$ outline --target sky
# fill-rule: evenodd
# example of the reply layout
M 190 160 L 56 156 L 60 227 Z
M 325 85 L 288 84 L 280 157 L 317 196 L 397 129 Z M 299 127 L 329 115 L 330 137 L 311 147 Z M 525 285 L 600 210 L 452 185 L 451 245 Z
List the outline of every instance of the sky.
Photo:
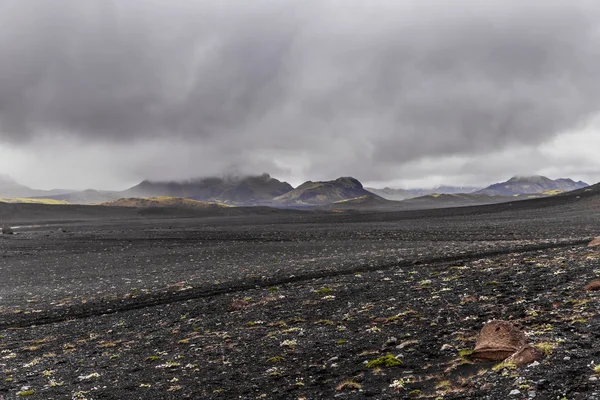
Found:
M 279 0 L 0 0 L 0 173 L 35 188 L 123 189 L 145 179 L 172 180 L 219 175 L 253 175 L 265 172 L 296 185 L 306 180 L 325 180 L 351 175 L 370 186 L 429 187 L 441 184 L 485 185 L 519 175 L 543 174 L 552 178 L 569 177 L 595 183 L 600 180 L 600 3 L 595 0 Z

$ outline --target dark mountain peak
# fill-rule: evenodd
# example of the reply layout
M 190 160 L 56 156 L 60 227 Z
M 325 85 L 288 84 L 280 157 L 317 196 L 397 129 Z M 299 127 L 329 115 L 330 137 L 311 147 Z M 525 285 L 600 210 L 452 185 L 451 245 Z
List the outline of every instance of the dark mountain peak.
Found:
M 350 177 L 341 177 L 333 181 L 348 187 L 350 187 L 362 189 L 364 187 L 363 186 L 360 181 L 359 182 L 356 178 Z
M 274 199 L 275 203 L 285 206 L 296 207 L 303 207 L 328 204 L 338 201 L 357 198 L 363 196 L 371 196 L 380 197 L 364 189 L 362 183 L 355 178 L 351 177 L 341 177 L 331 181 L 320 181 L 316 182 L 308 181 L 297 187 L 297 188 Z
M 578 181 L 574 181 L 573 179 L 569 178 L 558 178 L 560 179 L 556 179 L 555 182 L 559 182 L 569 184 L 578 185 L 582 187 L 590 186 L 589 184 L 585 182 L 580 180 Z
M 321 182 L 315 182 L 308 180 L 310 181 L 306 181 L 298 186 L 296 189 L 300 189 L 308 187 L 311 187 L 315 185 L 315 184 L 319 184 Z

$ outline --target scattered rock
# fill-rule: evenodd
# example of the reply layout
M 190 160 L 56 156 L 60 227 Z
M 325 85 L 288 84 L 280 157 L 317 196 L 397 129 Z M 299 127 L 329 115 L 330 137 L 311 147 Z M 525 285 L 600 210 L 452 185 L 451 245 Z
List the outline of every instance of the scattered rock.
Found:
M 477 297 L 470 295 L 472 296 L 466 296 L 462 298 L 462 303 L 466 303 L 477 302 Z
M 527 365 L 542 359 L 544 354 L 539 350 L 530 344 L 526 344 L 515 353 L 506 359 L 507 362 L 511 362 L 519 366 Z
M 414 344 L 418 344 L 420 342 L 417 340 L 408 340 L 399 344 L 396 348 L 401 349 L 402 349 L 409 346 Z
M 452 346 L 448 344 L 444 344 L 441 348 L 440 350 L 443 351 L 448 351 L 453 349 L 453 346 Z
M 588 247 L 595 247 L 600 246 L 600 237 L 595 237 L 588 245 Z
M 1 228 L 2 234 L 10 234 L 10 235 L 14 234 L 14 233 L 13 229 L 9 226 L 4 226 Z
M 247 307 L 251 304 L 249 301 L 243 299 L 239 299 L 234 301 L 229 305 L 229 311 L 231 312 L 235 311 L 239 311 Z
M 595 291 L 600 290 L 600 280 L 595 280 L 591 282 L 584 287 L 584 290 L 589 291 Z
M 521 394 L 521 392 L 517 389 L 512 390 L 509 394 L 511 396 L 516 396 Z
M 495 320 L 488 323 L 482 328 L 472 355 L 473 358 L 478 359 L 492 361 L 502 361 L 514 354 L 527 344 L 527 338 L 523 332 L 508 321 Z

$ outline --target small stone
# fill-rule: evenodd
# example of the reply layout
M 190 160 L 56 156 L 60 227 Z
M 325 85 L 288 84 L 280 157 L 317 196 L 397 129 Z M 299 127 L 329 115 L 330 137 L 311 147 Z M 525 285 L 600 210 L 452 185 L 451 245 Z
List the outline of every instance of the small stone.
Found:
M 600 280 L 595 280 L 591 282 L 584 287 L 584 290 L 589 291 L 595 291 L 600 290 Z
M 512 355 L 505 360 L 505 361 L 514 363 L 519 366 L 527 365 L 535 361 L 542 359 L 543 353 L 539 350 L 530 344 L 526 344 L 516 352 Z
M 241 299 L 237 299 L 239 300 L 234 300 L 229 306 L 229 311 L 231 312 L 235 311 L 239 311 L 247 307 L 251 304 L 249 301 Z
M 535 361 L 528 366 L 529 367 L 536 367 L 540 365 L 541 364 L 537 361 Z
M 5 234 L 10 235 L 15 234 L 14 233 L 13 229 L 9 226 L 4 226 L 1 228 L 2 234 Z
M 597 237 L 591 241 L 588 245 L 588 247 L 593 247 L 600 246 L 600 237 Z
M 512 390 L 509 394 L 511 396 L 521 395 L 520 394 L 522 393 L 517 389 Z
M 563 361 L 569 361 L 571 358 L 572 357 L 566 356 L 563 358 Z
M 532 391 L 528 392 L 529 399 L 530 398 L 532 399 L 535 398 L 537 394 L 536 393 L 535 391 Z
M 448 344 L 445 344 L 441 347 L 441 351 L 446 351 L 454 349 L 452 348 L 454 347 Z
M 405 341 L 396 346 L 397 349 L 403 349 L 407 347 L 408 346 L 419 343 L 417 340 L 408 340 L 406 341 Z
M 598 381 L 598 378 L 594 376 L 593 376 L 589 378 L 589 381 L 594 381 L 592 382 Z

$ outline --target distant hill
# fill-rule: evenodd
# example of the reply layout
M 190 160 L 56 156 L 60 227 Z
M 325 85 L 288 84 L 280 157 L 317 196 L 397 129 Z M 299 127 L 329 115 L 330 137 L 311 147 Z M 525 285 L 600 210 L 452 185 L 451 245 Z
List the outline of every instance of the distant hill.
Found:
M 292 207 L 303 207 L 321 205 L 327 204 L 342 200 L 351 199 L 363 196 L 369 196 L 380 197 L 362 188 L 362 184 L 356 179 L 351 177 L 342 177 L 332 181 L 315 182 L 309 181 L 286 193 L 273 199 L 273 205 Z
M 387 187 L 380 189 L 368 187 L 365 187 L 365 191 L 366 190 L 383 198 L 389 200 L 393 200 L 398 201 L 414 197 L 416 197 L 416 195 L 412 193 L 408 190 L 402 189 L 395 189 Z
M 154 207 L 178 207 L 201 208 L 205 209 L 212 208 L 230 208 L 231 206 L 220 203 L 212 202 L 206 202 L 182 198 L 163 196 L 159 197 L 145 198 L 124 198 L 100 204 L 104 206 L 129 207 L 145 208 Z
M 59 194 L 69 192 L 69 190 L 55 189 L 57 190 L 39 190 L 30 188 L 26 186 L 20 184 L 16 182 L 9 177 L 5 175 L 0 175 L 0 197 L 5 198 L 16 198 L 39 197 L 50 197 Z
M 365 195 L 354 198 L 337 201 L 318 207 L 323 210 L 346 210 L 369 211 L 384 211 L 403 210 L 405 208 L 401 201 L 388 200 L 376 195 Z
M 433 194 L 446 194 L 469 193 L 473 193 L 480 189 L 480 188 L 468 186 L 463 186 L 459 187 L 442 185 L 432 188 L 402 189 L 395 189 L 387 187 L 382 189 L 372 188 L 369 187 L 365 189 L 372 193 L 389 200 L 403 200 Z
M 543 176 L 531 176 L 523 177 L 515 176 L 507 181 L 494 184 L 476 192 L 477 194 L 496 195 L 506 196 L 524 194 L 544 194 L 551 195 L 581 189 L 590 185 L 582 181 L 576 182 L 570 179 L 559 179 L 553 180 Z
M 433 188 L 419 189 L 408 189 L 408 193 L 409 192 L 415 196 L 411 197 L 417 197 L 424 196 L 432 194 L 466 194 L 473 193 L 479 190 L 481 187 L 463 186 L 453 186 L 441 185 Z
M 518 195 L 507 196 L 499 195 L 493 195 L 477 193 L 456 193 L 454 194 L 431 194 L 406 200 L 401 202 L 409 209 L 444 208 L 491 204 L 503 203 L 542 197 L 542 194 Z
M 327 210 L 346 210 L 369 211 L 390 211 L 430 209 L 458 207 L 503 203 L 542 197 L 543 195 L 538 194 L 507 196 L 498 196 L 481 194 L 465 193 L 458 193 L 456 194 L 432 194 L 398 201 L 388 200 L 383 198 L 370 196 L 363 196 L 351 199 L 339 201 L 326 205 L 320 208 Z
M 148 197 L 165 196 L 186 198 L 203 201 L 211 201 L 243 205 L 254 205 L 268 203 L 275 197 L 291 191 L 293 187 L 286 182 L 282 182 L 265 174 L 257 176 L 219 178 L 215 177 L 183 181 L 145 181 L 121 193 L 121 197 Z
M 49 198 L 59 201 L 64 201 L 73 204 L 98 204 L 114 200 L 121 198 L 120 192 L 110 191 L 100 191 L 89 189 L 88 190 L 73 192 L 51 196 Z

